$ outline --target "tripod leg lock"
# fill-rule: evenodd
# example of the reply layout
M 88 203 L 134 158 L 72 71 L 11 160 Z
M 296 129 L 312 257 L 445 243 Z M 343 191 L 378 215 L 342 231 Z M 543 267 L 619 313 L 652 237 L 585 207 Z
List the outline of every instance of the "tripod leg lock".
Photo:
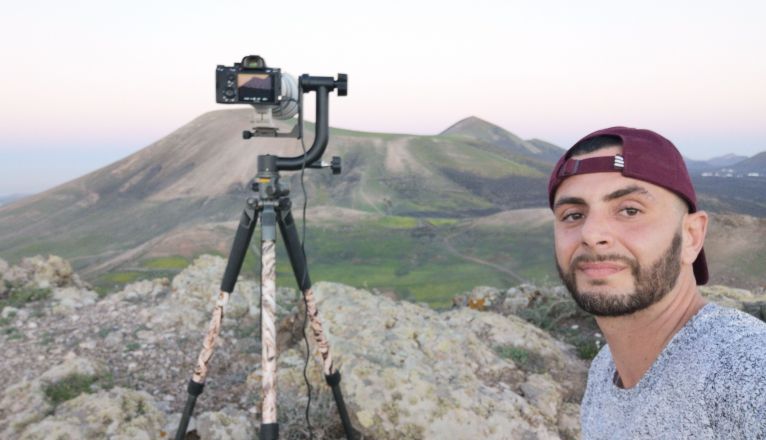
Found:
M 187 390 L 188 394 L 196 397 L 203 393 L 204 387 L 204 383 L 200 383 L 193 381 L 195 380 L 190 380 L 187 387 Z
M 341 380 L 341 376 L 339 371 L 335 371 L 334 373 L 325 376 L 326 382 L 330 387 L 333 387 L 339 384 Z

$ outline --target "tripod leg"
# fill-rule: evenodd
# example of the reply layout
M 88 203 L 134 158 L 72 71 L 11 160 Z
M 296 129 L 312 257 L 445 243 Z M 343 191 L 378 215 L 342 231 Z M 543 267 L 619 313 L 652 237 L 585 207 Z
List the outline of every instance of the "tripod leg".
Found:
M 276 216 L 273 205 L 268 204 L 264 206 L 262 229 L 262 253 L 261 305 L 262 379 L 263 396 L 261 428 L 260 435 L 261 440 L 273 440 L 278 438 L 277 407 L 277 351 L 275 317 L 276 313 Z
M 214 346 L 220 332 L 224 310 L 230 294 L 233 290 L 257 222 L 257 211 L 246 209 L 243 213 L 234 240 L 219 294 L 206 335 L 203 341 L 203 347 L 199 355 L 193 375 L 187 386 L 188 397 L 176 435 L 176 440 L 184 440 L 186 432 L 197 398 L 203 391 L 209 363 L 212 357 Z
M 278 222 L 297 283 L 303 293 L 313 336 L 322 360 L 323 370 L 327 384 L 331 387 L 336 404 L 344 429 L 347 439 L 352 440 L 356 437 L 353 431 L 340 387 L 341 376 L 339 371 L 335 369 L 330 351 L 330 346 L 324 334 L 322 323 L 319 317 L 311 286 L 305 255 L 299 241 L 297 231 L 290 209 L 289 200 L 285 200 L 280 206 Z

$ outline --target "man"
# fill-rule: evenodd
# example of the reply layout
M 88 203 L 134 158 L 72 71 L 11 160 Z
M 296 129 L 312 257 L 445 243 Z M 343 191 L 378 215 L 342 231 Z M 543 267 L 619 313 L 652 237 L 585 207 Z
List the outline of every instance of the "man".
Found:
M 549 181 L 549 203 L 554 212 L 555 251 L 559 274 L 579 307 L 594 315 L 607 343 L 592 362 L 581 408 L 582 433 L 584 439 L 766 439 L 766 324 L 749 315 L 706 302 L 696 286 L 707 283 L 708 273 L 703 246 L 709 216 L 697 209 L 695 192 L 681 156 L 671 142 L 652 131 L 615 127 L 591 133 L 572 147 L 557 163 Z

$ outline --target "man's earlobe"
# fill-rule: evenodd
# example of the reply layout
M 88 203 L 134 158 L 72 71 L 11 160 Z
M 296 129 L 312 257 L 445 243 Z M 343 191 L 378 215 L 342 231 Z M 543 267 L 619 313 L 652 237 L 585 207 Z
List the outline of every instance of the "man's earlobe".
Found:
M 706 212 L 702 211 L 687 214 L 683 223 L 683 240 L 682 261 L 687 264 L 692 264 L 696 259 L 703 246 L 707 230 L 708 222 L 709 218 Z

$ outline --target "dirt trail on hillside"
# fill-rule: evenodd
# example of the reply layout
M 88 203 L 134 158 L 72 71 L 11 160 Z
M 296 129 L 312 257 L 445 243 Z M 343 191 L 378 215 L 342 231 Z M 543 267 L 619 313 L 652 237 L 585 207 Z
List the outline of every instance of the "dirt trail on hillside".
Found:
M 455 236 L 475 227 L 477 223 L 471 222 L 469 226 L 463 230 L 446 236 L 442 240 L 445 248 L 454 255 L 467 261 L 470 261 L 497 270 L 510 276 L 520 283 L 528 283 L 528 281 L 512 270 L 508 268 L 474 256 L 466 255 L 457 250 L 450 241 Z

